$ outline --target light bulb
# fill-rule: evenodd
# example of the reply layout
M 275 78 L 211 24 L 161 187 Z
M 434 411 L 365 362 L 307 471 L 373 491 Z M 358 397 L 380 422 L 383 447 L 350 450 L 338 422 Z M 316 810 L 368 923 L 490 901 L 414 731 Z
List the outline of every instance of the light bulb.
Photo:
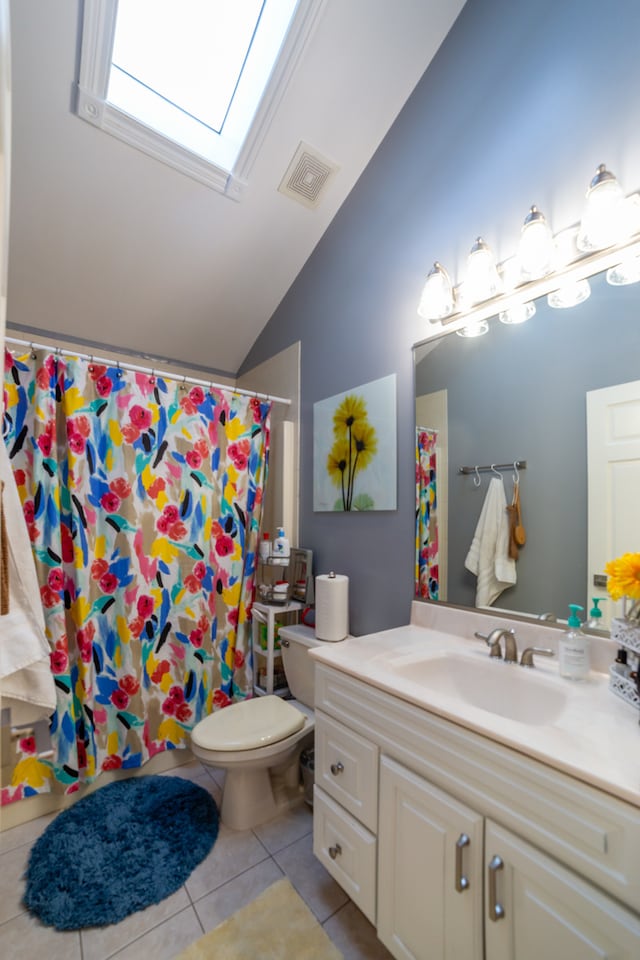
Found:
M 482 238 L 478 237 L 471 249 L 467 263 L 467 277 L 465 285 L 471 302 L 475 304 L 494 297 L 504 289 L 496 267 L 495 259 L 489 247 Z
M 554 263 L 555 247 L 552 234 L 545 217 L 534 204 L 525 219 L 522 229 L 518 252 L 518 256 L 522 275 L 526 279 L 535 279 L 546 275 L 552 268 Z
M 573 307 L 586 300 L 590 296 L 591 290 L 588 280 L 584 279 L 579 281 L 567 284 L 550 294 L 547 299 L 549 304 L 552 308 L 561 309 Z
M 640 281 L 640 256 L 636 255 L 622 261 L 616 266 L 609 268 L 606 275 L 607 283 L 616 286 L 629 285 Z
M 444 267 L 436 261 L 425 282 L 418 308 L 418 314 L 429 321 L 442 319 L 452 313 L 454 302 L 454 297 L 451 282 L 448 274 Z
M 456 331 L 457 335 L 464 338 L 475 338 L 485 335 L 489 329 L 489 324 L 487 320 L 481 320 L 470 324 Z
M 509 325 L 514 325 L 522 323 L 531 318 L 536 312 L 535 304 L 531 301 L 517 305 L 508 310 L 499 313 L 498 318 L 501 323 Z
M 587 252 L 606 248 L 623 239 L 628 232 L 626 221 L 623 191 L 614 175 L 601 164 L 591 182 L 586 195 L 586 201 L 576 242 L 579 250 Z

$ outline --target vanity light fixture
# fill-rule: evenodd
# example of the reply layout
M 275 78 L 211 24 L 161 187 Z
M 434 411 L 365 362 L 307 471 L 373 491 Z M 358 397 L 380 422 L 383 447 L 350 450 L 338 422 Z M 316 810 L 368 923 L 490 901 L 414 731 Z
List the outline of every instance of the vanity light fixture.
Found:
M 520 324 L 527 321 L 535 314 L 536 310 L 535 304 L 531 301 L 525 303 L 517 304 L 510 309 L 499 313 L 498 318 L 501 323 L 509 325 L 513 325 Z
M 579 250 L 585 252 L 604 249 L 621 240 L 629 233 L 626 224 L 624 196 L 622 189 L 615 176 L 608 170 L 604 164 L 600 164 L 586 194 L 586 201 L 576 242 Z
M 418 308 L 418 315 L 430 321 L 436 321 L 448 316 L 453 311 L 454 303 L 454 295 L 450 278 L 446 270 L 437 260 L 427 276 Z
M 527 280 L 540 278 L 548 274 L 554 268 L 555 246 L 551 230 L 543 213 L 533 204 L 523 223 L 518 251 L 518 258 L 523 279 Z
M 586 278 L 575 282 L 571 282 L 562 286 L 548 295 L 547 300 L 550 307 L 557 309 L 571 308 L 585 301 L 590 296 L 591 288 L 588 280 Z
M 609 284 L 618 285 L 640 282 L 640 193 L 624 196 L 615 177 L 601 164 L 589 187 L 587 206 L 581 222 L 553 235 L 543 214 L 535 205 L 531 207 L 522 227 L 517 254 L 495 265 L 485 242 L 479 236 L 467 260 L 469 275 L 454 287 L 446 270 L 437 261 L 427 277 L 417 313 L 433 324 L 427 336 L 413 346 L 419 346 L 447 332 L 455 332 L 464 337 L 478 336 L 487 332 L 489 321 L 496 316 L 504 324 L 522 323 L 536 313 L 533 301 L 540 297 L 548 297 L 552 307 L 565 308 L 581 303 L 590 295 L 589 277 L 605 271 Z M 486 296 L 493 284 L 487 277 L 493 269 L 498 278 L 497 292 Z M 607 208 L 614 211 L 610 218 L 599 216 Z M 596 226 L 604 221 L 607 229 L 599 232 Z M 601 248 L 595 245 L 607 241 L 608 245 Z M 614 222 L 618 225 L 614 236 Z
M 482 237 L 478 237 L 472 247 L 467 262 L 467 275 L 465 283 L 466 294 L 471 304 L 476 304 L 495 296 L 503 291 L 503 284 L 498 272 L 494 256 L 491 250 Z

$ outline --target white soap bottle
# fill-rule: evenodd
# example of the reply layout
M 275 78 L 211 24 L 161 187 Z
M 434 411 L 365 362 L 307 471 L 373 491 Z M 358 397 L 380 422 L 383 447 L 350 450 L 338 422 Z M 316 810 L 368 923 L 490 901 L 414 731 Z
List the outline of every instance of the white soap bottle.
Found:
M 259 557 L 261 562 L 267 562 L 271 554 L 271 544 L 269 540 L 269 536 L 268 532 L 265 532 L 262 539 L 259 544 Z
M 568 630 L 563 633 L 559 640 L 559 671 L 561 676 L 573 680 L 582 680 L 587 677 L 590 669 L 589 638 L 580 630 L 581 622 L 576 611 L 583 611 L 583 607 L 576 604 L 569 604 L 570 614 L 568 621 Z
M 287 564 L 290 556 L 290 548 L 289 541 L 285 534 L 283 526 L 282 527 L 277 528 L 277 535 L 273 542 L 273 557 L 282 564 Z

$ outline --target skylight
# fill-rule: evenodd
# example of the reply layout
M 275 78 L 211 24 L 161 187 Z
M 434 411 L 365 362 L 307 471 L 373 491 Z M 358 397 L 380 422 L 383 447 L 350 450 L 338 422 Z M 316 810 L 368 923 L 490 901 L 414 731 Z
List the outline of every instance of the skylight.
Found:
M 85 6 L 77 113 L 82 117 L 183 171 L 228 192 L 229 174 L 237 174 L 237 163 L 248 143 L 259 112 L 266 112 L 281 92 L 324 0 L 121 0 L 95 0 Z

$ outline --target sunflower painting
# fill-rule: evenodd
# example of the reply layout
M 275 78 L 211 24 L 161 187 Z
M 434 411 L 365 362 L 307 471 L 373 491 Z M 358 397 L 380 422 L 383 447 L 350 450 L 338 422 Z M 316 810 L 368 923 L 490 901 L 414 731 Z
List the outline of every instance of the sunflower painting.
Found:
M 391 375 L 314 404 L 314 511 L 355 511 L 396 509 L 396 399 L 395 375 Z

